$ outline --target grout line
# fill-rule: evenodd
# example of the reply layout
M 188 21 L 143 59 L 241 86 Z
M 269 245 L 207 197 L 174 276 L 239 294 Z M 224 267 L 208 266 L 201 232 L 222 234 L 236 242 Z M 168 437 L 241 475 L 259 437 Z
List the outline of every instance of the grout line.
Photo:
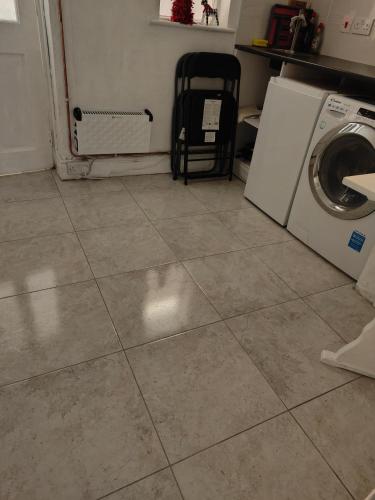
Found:
M 250 311 L 241 313 L 226 317 L 221 318 L 224 322 L 232 320 L 232 319 L 244 317 L 251 315 L 255 313 L 280 306 L 291 303 L 295 302 L 299 302 L 302 300 L 298 297 L 294 298 L 288 299 L 287 300 L 269 305 L 264 306 L 254 309 Z
M 0 205 L 5 205 L 21 203 L 26 203 L 42 201 L 58 199 L 62 198 L 59 192 L 55 194 L 50 196 L 43 196 L 36 198 L 15 199 L 7 200 L 1 200 L 0 198 Z M 1 180 L 1 175 L 0 178 Z
M 193 328 L 189 328 L 189 329 L 174 333 L 160 338 L 156 338 L 152 340 L 139 344 L 127 347 L 123 347 L 126 352 L 150 345 L 151 344 L 155 344 L 166 340 L 175 338 L 180 336 L 186 334 L 193 332 L 199 329 L 207 327 L 224 322 L 220 317 L 218 320 L 200 325 Z
M 190 459 L 213 448 L 226 442 L 240 435 L 250 431 L 260 426 L 281 416 L 289 413 L 287 409 L 283 411 L 278 413 L 264 420 L 253 425 L 225 438 L 214 443 L 204 448 L 176 461 L 171 464 L 172 467 Z
M 159 441 L 161 448 L 163 452 L 168 465 L 170 467 L 170 462 L 167 454 L 155 424 L 148 406 L 141 390 L 140 386 L 136 377 L 132 366 L 129 361 L 128 357 L 121 339 L 107 305 L 99 285 L 98 280 L 95 276 L 93 272 L 88 258 L 81 242 L 77 234 L 77 238 L 87 261 L 91 271 L 94 276 L 94 280 L 97 288 L 107 312 L 109 318 L 112 324 L 115 333 L 117 337 L 122 350 L 123 355 L 128 365 L 133 377 L 134 382 L 136 385 L 140 396 L 143 401 L 147 413 L 148 413 L 151 424 Z M 175 477 L 173 470 L 171 468 L 171 471 L 176 482 L 178 488 L 183 499 L 182 492 L 178 483 Z M 68 212 L 67 208 L 66 208 L 64 198 L 63 200 L 64 206 Z M 125 185 L 121 182 L 124 186 L 124 189 L 127 189 Z M 69 220 L 70 218 L 69 212 L 68 214 Z M 172 252 L 173 256 L 175 254 Z
M 23 379 L 16 380 L 12 382 L 3 384 L 0 385 L 1 390 L 8 387 L 22 383 L 30 381 L 34 379 L 46 376 L 55 373 L 84 364 L 91 362 L 123 352 L 122 349 L 119 349 L 114 351 L 108 352 L 95 357 L 84 360 L 78 361 L 78 362 L 59 367 L 58 368 L 27 377 Z
M 352 499 L 357 500 L 355 498 L 345 484 L 333 467 L 325 457 L 318 447 L 310 437 L 298 420 L 291 411 L 289 413 L 298 426 L 309 441 L 320 456 L 322 459 L 327 465 L 339 482 L 347 492 Z
M 356 282 L 352 282 L 354 283 L 348 283 L 330 288 L 326 290 L 310 293 L 301 297 L 304 299 L 325 293 L 329 292 L 333 290 L 339 289 L 351 286 L 355 291 L 355 288 Z
M 316 396 L 288 408 L 289 412 L 291 412 L 298 408 L 307 404 L 317 399 L 318 399 L 346 386 L 363 378 L 363 376 L 361 375 L 355 375 L 354 378 L 324 392 Z
M 306 306 L 318 317 L 319 317 L 322 322 L 338 337 L 338 340 L 340 340 L 346 344 L 350 343 L 349 342 L 343 338 L 343 336 L 325 320 L 318 311 L 314 309 L 310 303 L 305 300 L 306 297 L 304 297 L 301 299 Z M 334 289 L 330 289 L 332 290 L 336 290 L 335 287 Z
M 142 392 L 139 384 L 128 358 L 127 354 L 112 318 L 98 283 L 98 279 L 145 270 L 146 268 L 118 273 L 98 278 L 93 275 L 93 279 L 87 280 L 80 282 L 59 285 L 41 290 L 37 290 L 14 295 L 15 296 L 57 288 L 61 286 L 69 286 L 81 283 L 95 282 L 108 314 L 121 347 L 121 350 L 109 353 L 71 365 L 33 376 L 27 379 L 16 381 L 1 387 L 5 387 L 53 373 L 114 354 L 122 352 L 129 366 L 140 395 L 143 401 L 153 427 L 158 438 L 168 464 L 168 466 L 154 472 L 115 491 L 119 491 L 161 471 L 169 468 L 175 480 L 181 495 L 184 498 L 179 484 L 174 473 L 172 466 L 182 462 L 190 458 L 248 431 L 284 414 L 290 414 L 326 463 L 352 498 L 354 498 L 344 484 L 319 450 L 315 445 L 294 416 L 292 410 L 324 395 L 340 388 L 361 378 L 360 376 L 313 398 L 300 404 L 288 409 L 284 403 L 275 392 L 265 376 L 244 348 L 225 321 L 234 317 L 246 315 L 260 310 L 303 299 L 298 293 L 296 299 L 291 299 L 280 304 L 276 304 L 245 313 L 227 318 L 223 318 L 205 292 L 183 264 L 184 261 L 177 258 L 174 264 L 182 265 L 198 288 L 200 289 L 221 319 L 212 323 L 188 330 L 166 337 L 128 348 L 133 349 L 150 343 L 157 342 L 195 330 L 202 327 L 221 322 L 224 322 L 235 340 L 261 374 L 277 397 L 285 407 L 285 410 L 267 419 L 213 444 L 171 464 L 156 427 L 150 411 Z M 156 221 L 151 220 L 126 186 L 121 179 L 122 185 L 132 198 L 162 239 L 166 245 L 170 248 L 168 244 L 155 226 Z M 218 255 L 242 251 L 247 251 L 253 248 L 261 248 L 267 246 L 280 244 L 284 242 L 279 242 L 266 245 L 262 245 L 258 247 L 251 247 L 241 250 L 235 250 L 227 252 L 222 252 L 214 255 Z M 92 268 L 78 236 L 77 231 L 72 224 L 73 228 L 89 267 L 92 273 Z M 72 223 L 64 198 L 57 185 L 56 178 L 52 175 L 70 221 Z M 292 290 L 286 282 L 261 259 L 260 259 L 267 268 L 277 276 L 288 288 Z M 168 263 L 150 267 L 163 267 L 174 263 Z M 192 260 L 204 258 L 205 256 L 185 260 Z M 340 288 L 349 284 L 345 284 L 331 289 Z M 111 492 L 99 498 L 108 497 L 112 492 Z M 322 293 L 329 290 L 324 290 L 316 293 Z M 61 233 L 65 235 L 71 233 Z M 171 250 L 173 255 L 175 253 Z
M 190 270 L 183 264 L 188 261 L 180 261 L 180 265 L 181 263 L 194 282 L 209 301 L 223 321 L 229 320 L 238 317 L 254 313 L 255 312 L 272 307 L 275 307 L 286 303 L 295 301 L 301 299 L 297 295 L 295 298 L 291 298 L 284 301 L 273 304 L 260 307 L 249 311 L 239 312 L 233 315 L 225 316 L 221 313 L 219 311 L 212 300 L 210 298 L 208 294 L 200 284 L 194 277 Z M 240 251 L 226 252 L 231 253 L 245 251 L 247 250 L 238 250 Z M 194 260 L 200 259 L 199 257 L 194 259 L 190 259 L 189 261 Z M 286 285 L 288 289 L 292 291 L 288 285 Z M 224 255 L 222 254 L 214 254 L 217 255 Z M 270 268 L 266 265 L 267 269 Z M 272 270 L 270 271 L 275 274 Z
M 21 242 L 28 241 L 35 239 L 47 238 L 66 235 L 69 234 L 74 234 L 75 232 L 74 228 L 73 228 L 68 231 L 65 231 L 53 233 L 48 233 L 31 235 L 26 237 L 22 237 L 8 240 L 0 240 L 0 246 L 4 244 L 9 244 Z
M 123 486 L 109 492 L 95 499 L 98 500 L 102 500 L 109 497 L 110 496 L 115 493 L 117 493 L 124 490 L 128 487 L 132 486 L 141 482 L 146 479 L 151 477 L 161 472 L 169 469 L 168 465 L 167 467 L 162 468 L 155 471 L 142 477 Z
M 184 496 L 181 488 L 177 479 L 174 471 L 172 466 L 170 466 L 170 470 L 172 474 L 176 484 L 181 496 L 182 500 L 185 500 L 185 496 Z
M 73 282 L 65 283 L 34 290 L 25 291 L 10 295 L 5 295 L 7 296 L 0 297 L 0 301 L 4 299 L 14 298 L 20 296 L 32 294 L 49 290 L 52 290 L 64 287 L 72 286 L 81 284 L 95 281 L 94 275 L 93 277 L 87 280 Z
M 127 191 L 133 200 L 140 209 L 146 218 L 157 233 L 164 243 L 175 257 L 176 258 L 176 262 L 180 262 L 179 258 L 178 257 L 173 250 L 172 250 L 167 242 L 158 229 L 155 224 L 158 221 L 153 221 L 147 213 L 139 203 L 133 194 L 125 184 L 126 183 L 122 182 L 126 191 Z
M 350 285 L 352 283 L 347 283 L 332 287 L 332 288 L 325 289 L 315 292 L 307 294 L 303 294 L 299 293 L 296 289 L 291 286 L 293 285 L 288 284 L 286 280 L 276 271 L 264 260 L 260 256 L 256 255 L 255 256 L 273 273 L 293 292 L 302 300 L 307 297 L 327 292 L 339 288 Z M 289 240 L 285 242 L 273 243 L 268 245 L 264 245 L 259 247 L 256 247 L 257 249 L 262 248 L 289 243 L 294 240 Z M 327 263 L 336 269 L 333 265 L 324 259 L 323 260 Z M 294 241 L 299 241 L 298 239 Z M 305 244 L 304 246 L 308 248 Z M 320 257 L 317 253 L 318 257 Z

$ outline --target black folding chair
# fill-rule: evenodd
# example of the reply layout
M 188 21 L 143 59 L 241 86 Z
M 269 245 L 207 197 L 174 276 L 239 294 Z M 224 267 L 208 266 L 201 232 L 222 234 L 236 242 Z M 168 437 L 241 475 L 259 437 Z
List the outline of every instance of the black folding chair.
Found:
M 235 149 L 241 68 L 238 60 L 233 54 L 207 53 L 186 53 L 178 62 L 176 70 L 175 85 L 175 100 L 173 109 L 172 126 L 171 167 L 174 179 L 183 174 L 186 185 L 189 178 L 216 177 L 228 176 L 232 178 Z M 221 84 L 219 90 L 196 88 L 192 88 L 194 78 L 218 79 Z M 190 162 L 213 161 L 213 166 L 205 170 L 190 170 Z

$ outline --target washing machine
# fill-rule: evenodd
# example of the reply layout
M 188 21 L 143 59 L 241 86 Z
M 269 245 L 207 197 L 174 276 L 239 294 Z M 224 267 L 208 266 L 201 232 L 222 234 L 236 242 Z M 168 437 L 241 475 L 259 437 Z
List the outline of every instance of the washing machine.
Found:
M 286 226 L 300 174 L 316 123 L 325 100 L 334 90 L 318 82 L 310 81 L 301 81 L 283 77 L 272 77 L 269 83 L 254 150 L 244 194 L 249 200 L 280 224 Z
M 288 230 L 299 239 L 351 277 L 358 278 L 375 243 L 375 203 L 343 184 L 343 178 L 347 176 L 375 173 L 375 103 L 365 99 L 350 98 L 336 94 L 328 97 L 317 122 L 302 172 L 288 223 Z

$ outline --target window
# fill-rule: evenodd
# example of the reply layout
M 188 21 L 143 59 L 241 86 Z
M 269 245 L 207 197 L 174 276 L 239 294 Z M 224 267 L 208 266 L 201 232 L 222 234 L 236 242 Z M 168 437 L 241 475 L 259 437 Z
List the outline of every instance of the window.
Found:
M 170 18 L 171 14 L 173 0 L 160 0 L 160 17 Z M 194 22 L 199 23 L 202 21 L 203 7 L 201 4 L 201 0 L 195 0 L 193 6 L 194 18 Z M 210 5 L 214 8 L 218 8 L 219 0 L 209 0 Z
M 0 21 L 11 22 L 18 22 L 18 15 L 17 0 L 0 0 Z

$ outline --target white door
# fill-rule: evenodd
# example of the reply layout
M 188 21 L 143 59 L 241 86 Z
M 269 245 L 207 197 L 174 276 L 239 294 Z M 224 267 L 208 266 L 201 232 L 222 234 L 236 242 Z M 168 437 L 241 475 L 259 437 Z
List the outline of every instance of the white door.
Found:
M 42 55 L 42 48 L 37 10 L 37 0 L 0 0 L 0 175 L 45 169 L 53 166 L 51 132 L 49 109 L 50 105 L 47 74 Z

